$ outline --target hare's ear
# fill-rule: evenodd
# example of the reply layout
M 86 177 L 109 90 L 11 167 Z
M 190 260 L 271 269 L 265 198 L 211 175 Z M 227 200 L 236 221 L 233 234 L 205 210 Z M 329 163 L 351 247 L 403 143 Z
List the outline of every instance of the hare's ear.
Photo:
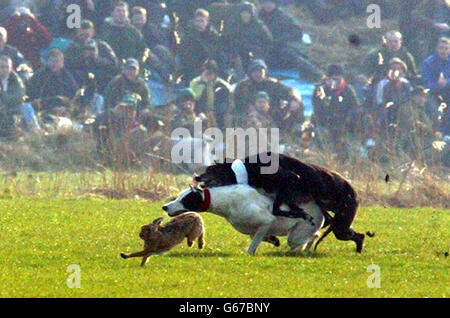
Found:
M 159 226 L 160 226 L 161 223 L 163 219 L 163 217 L 161 217 L 156 219 L 155 219 L 152 224 L 152 225 Z

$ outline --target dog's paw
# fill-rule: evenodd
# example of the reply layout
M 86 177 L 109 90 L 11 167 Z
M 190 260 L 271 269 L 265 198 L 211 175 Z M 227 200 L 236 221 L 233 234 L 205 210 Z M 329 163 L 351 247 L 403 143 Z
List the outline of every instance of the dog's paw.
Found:
M 124 259 L 128 258 L 126 257 L 128 256 L 124 253 L 120 253 L 120 256 Z

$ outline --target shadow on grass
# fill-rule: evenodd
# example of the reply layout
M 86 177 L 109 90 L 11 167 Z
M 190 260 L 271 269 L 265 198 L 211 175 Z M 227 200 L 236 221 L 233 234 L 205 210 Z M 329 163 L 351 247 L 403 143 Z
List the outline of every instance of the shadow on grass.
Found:
M 307 253 L 291 253 L 288 251 L 275 251 L 273 252 L 269 252 L 263 253 L 260 255 L 265 256 L 275 257 L 296 258 L 309 258 L 313 259 L 324 258 L 328 257 L 328 255 L 323 253 L 305 252 Z
M 165 255 L 165 257 L 171 257 L 175 258 L 182 257 L 194 257 L 198 258 L 213 257 L 229 257 L 234 255 L 230 253 L 219 252 L 213 251 L 203 251 L 205 252 L 199 251 L 199 252 L 179 251 L 180 252 L 174 251 L 176 252 L 172 252 L 169 254 Z

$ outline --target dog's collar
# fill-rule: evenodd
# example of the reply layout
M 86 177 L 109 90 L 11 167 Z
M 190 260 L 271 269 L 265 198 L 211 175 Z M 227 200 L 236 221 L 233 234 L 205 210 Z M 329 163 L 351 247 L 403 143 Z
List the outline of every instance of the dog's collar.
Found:
M 206 187 L 205 189 L 203 189 L 204 196 L 204 200 L 201 205 L 199 211 L 207 211 L 209 209 L 211 201 L 211 197 L 210 192 Z

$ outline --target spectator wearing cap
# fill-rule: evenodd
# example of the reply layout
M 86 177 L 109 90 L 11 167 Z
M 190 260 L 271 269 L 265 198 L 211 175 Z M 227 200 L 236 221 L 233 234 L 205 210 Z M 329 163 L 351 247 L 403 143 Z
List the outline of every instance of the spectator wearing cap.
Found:
M 95 28 L 93 23 L 88 20 L 83 20 L 79 29 L 76 30 L 75 41 L 71 43 L 65 52 L 65 58 L 67 67 L 74 75 L 77 80 L 81 85 L 85 85 L 88 80 L 88 74 L 91 73 L 95 76 L 95 80 L 99 90 L 102 93 L 109 82 L 118 71 L 118 60 L 112 48 L 104 41 L 94 38 L 95 34 Z
M 407 72 L 405 76 L 409 81 L 415 84 L 419 81 L 420 75 L 417 70 L 415 60 L 411 53 L 403 46 L 402 39 L 402 35 L 399 31 L 393 30 L 386 33 L 385 38 L 385 42 L 382 47 L 372 50 L 367 56 L 363 62 L 363 72 L 374 88 L 375 88 L 379 81 L 383 79 L 388 70 L 389 62 L 395 57 L 400 59 L 407 65 Z
M 141 98 L 141 96 L 137 94 L 127 92 L 119 98 L 116 104 L 112 108 L 105 111 L 97 117 L 93 125 L 93 130 L 97 145 L 97 150 L 100 156 L 111 163 L 111 156 L 114 152 L 115 157 L 116 156 L 121 154 L 117 150 L 124 150 L 121 145 L 127 149 L 126 145 L 130 143 L 134 133 L 140 129 L 145 130 L 140 124 L 137 117 L 137 108 Z
M 254 99 L 254 103 L 250 107 L 249 109 L 248 124 L 247 128 L 251 127 L 256 128 L 265 128 L 269 129 L 273 127 L 278 127 L 273 121 L 271 115 L 271 111 L 270 98 L 268 94 L 263 91 L 259 91 L 256 95 Z
M 354 88 L 349 84 L 344 76 L 344 70 L 340 65 L 332 64 L 328 68 L 326 77 L 321 84 L 316 85 L 312 99 L 314 110 L 311 120 L 313 124 L 317 127 L 323 138 L 328 133 L 331 141 L 338 148 L 342 146 L 342 142 L 346 137 L 354 132 L 355 126 L 355 121 L 358 119 L 360 108 Z
M 391 142 L 390 148 L 398 151 L 405 152 L 420 162 L 425 163 L 431 156 L 431 151 L 432 147 L 428 147 L 433 143 L 438 126 L 434 124 L 435 119 L 430 117 L 426 111 L 429 92 L 425 87 L 419 85 L 414 88 L 409 101 L 404 104 L 402 108 L 398 109 L 395 120 L 389 127 L 390 133 L 387 140 Z
M 232 116 L 233 126 L 238 127 L 246 127 L 246 118 L 249 113 L 249 107 L 254 103 L 254 98 L 258 92 L 263 91 L 267 93 L 271 101 L 271 115 L 273 120 L 278 123 L 280 128 L 283 128 L 283 118 L 291 113 L 292 118 L 297 118 L 299 123 L 303 122 L 303 103 L 299 92 L 281 83 L 275 78 L 268 77 L 267 72 L 267 66 L 262 59 L 257 59 L 252 61 L 248 70 L 248 78 L 237 83 L 234 94 L 234 106 L 232 112 Z
M 112 13 L 112 18 L 110 21 L 106 22 L 101 33 L 101 37 L 112 47 L 117 57 L 122 60 L 132 57 L 136 59 L 140 62 L 143 62 L 146 49 L 146 45 L 142 35 L 130 22 L 129 17 L 129 8 L 127 3 L 123 1 L 119 1 L 114 6 Z
M 223 41 L 227 54 L 231 56 L 232 59 L 240 59 L 244 69 L 247 69 L 250 61 L 255 58 L 266 59 L 269 55 L 270 50 L 272 49 L 273 39 L 272 34 L 264 23 L 258 17 L 255 5 L 249 2 L 244 2 L 239 5 L 237 10 L 238 16 L 235 23 L 225 25 L 223 33 Z
M 114 77 L 105 89 L 105 108 L 110 109 L 114 108 L 126 93 L 139 95 L 141 98 L 137 105 L 137 114 L 139 119 L 150 111 L 151 99 L 150 91 L 144 79 L 140 75 L 140 66 L 138 61 L 132 57 L 126 60 L 125 66 L 120 74 Z
M 397 109 L 402 107 L 402 105 L 409 101 L 413 88 L 409 80 L 405 77 L 407 73 L 407 65 L 400 58 L 392 58 L 388 64 L 388 69 L 385 78 L 378 83 L 376 91 L 376 103 L 381 111 L 387 110 L 387 113 L 392 114 L 389 117 L 393 116 Z
M 322 78 L 323 73 L 318 67 L 314 65 L 307 59 L 302 43 L 302 38 L 303 32 L 301 27 L 295 19 L 279 7 L 277 0 L 262 0 L 259 15 L 260 19 L 265 23 L 273 37 L 273 44 L 268 61 L 270 66 L 277 69 L 286 68 L 296 68 L 300 73 L 301 78 L 316 82 Z
M 173 103 L 169 103 L 171 118 L 171 129 L 179 128 L 185 128 L 189 130 L 192 136 L 194 135 L 194 123 L 197 117 L 195 110 L 197 105 L 194 93 L 191 88 L 186 88 L 181 90 Z M 166 117 L 164 115 L 164 120 Z
M 228 120 L 230 108 L 231 88 L 230 84 L 218 76 L 218 64 L 213 60 L 208 60 L 204 65 L 202 74 L 191 81 L 190 86 L 194 94 L 196 102 L 196 106 L 195 111 L 197 115 L 201 113 L 205 114 L 209 125 L 213 127 L 217 127 L 222 129 L 226 129 L 226 121 Z
M 407 72 L 407 65 L 400 58 L 393 58 L 388 64 L 388 70 L 385 78 L 378 83 L 376 91 L 376 110 L 375 117 L 380 126 L 382 135 L 387 134 L 392 137 L 394 128 L 398 121 L 398 113 L 409 103 L 413 89 L 412 85 L 405 76 Z
M 79 87 L 79 86 L 72 74 L 65 66 L 64 61 L 64 55 L 62 51 L 58 49 L 52 49 L 49 54 L 49 57 L 46 65 L 35 72 L 31 78 L 27 86 L 27 94 L 31 101 L 38 99 L 44 99 L 59 96 L 64 96 L 70 99 L 74 97 Z
M 215 28 L 210 23 L 210 17 L 209 12 L 204 9 L 199 9 L 195 11 L 194 20 L 189 24 L 185 34 L 181 39 L 181 42 L 179 52 L 181 63 L 181 72 L 185 80 L 189 82 L 195 77 L 197 76 L 203 65 L 207 60 L 216 60 L 220 65 L 220 59 L 221 47 L 219 34 Z
M 33 15 L 29 9 L 25 8 L 19 8 L 9 19 L 1 25 L 8 31 L 9 44 L 18 49 L 23 55 L 26 60 L 30 62 L 34 69 L 36 69 L 41 66 L 40 55 L 40 50 L 48 46 L 52 40 L 52 36 L 45 26 L 41 24 L 37 18 Z M 4 41 L 6 42 L 6 37 Z

